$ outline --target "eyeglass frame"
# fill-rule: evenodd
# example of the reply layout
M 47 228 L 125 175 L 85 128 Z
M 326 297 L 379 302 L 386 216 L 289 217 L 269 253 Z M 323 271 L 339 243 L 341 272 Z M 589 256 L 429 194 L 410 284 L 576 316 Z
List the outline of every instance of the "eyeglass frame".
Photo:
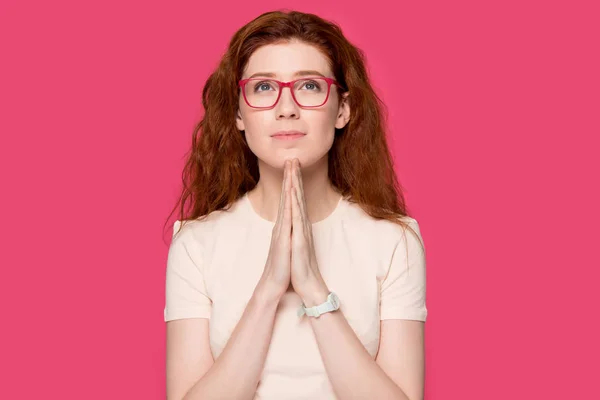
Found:
M 312 77 L 304 77 L 288 82 L 284 82 L 271 78 L 266 77 L 248 78 L 239 80 L 238 85 L 241 89 L 245 101 L 248 106 L 255 109 L 272 109 L 277 105 L 279 101 L 284 88 L 289 87 L 294 101 L 300 108 L 314 108 L 321 107 L 326 104 L 330 95 L 330 90 L 332 83 L 342 89 L 345 89 L 335 79 L 322 76 L 314 76 Z M 298 81 L 309 80 L 312 79 L 322 79 L 326 81 L 328 90 L 326 98 L 322 104 L 314 106 L 304 106 L 299 104 L 294 94 L 293 85 Z M 250 104 L 246 96 L 245 89 L 246 83 L 252 80 L 273 81 L 277 83 L 280 89 L 277 98 L 272 106 L 268 107 L 255 107 Z

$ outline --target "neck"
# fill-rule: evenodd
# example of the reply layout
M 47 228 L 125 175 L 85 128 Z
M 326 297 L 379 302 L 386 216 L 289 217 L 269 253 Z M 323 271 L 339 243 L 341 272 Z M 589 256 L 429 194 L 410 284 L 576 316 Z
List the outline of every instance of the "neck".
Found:
M 322 159 L 306 168 L 301 168 L 303 186 L 308 216 L 310 223 L 315 223 L 324 219 L 332 213 L 336 207 L 341 196 L 332 185 L 328 177 L 328 160 L 326 156 Z M 256 186 L 248 195 L 255 210 L 260 216 L 272 222 L 277 220 L 283 177 L 283 168 L 274 168 L 258 160 L 260 179 Z

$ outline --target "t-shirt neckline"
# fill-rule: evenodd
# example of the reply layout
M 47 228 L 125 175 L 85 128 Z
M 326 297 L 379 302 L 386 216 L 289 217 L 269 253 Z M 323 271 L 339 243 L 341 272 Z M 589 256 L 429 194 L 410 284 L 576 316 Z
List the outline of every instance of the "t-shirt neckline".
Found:
M 328 216 L 323 219 L 312 224 L 312 229 L 317 230 L 332 224 L 340 218 L 343 209 L 345 205 L 345 200 L 344 196 L 340 195 L 340 198 L 335 208 Z M 275 225 L 275 223 L 268 220 L 259 215 L 255 210 L 249 198 L 247 191 L 243 196 L 242 200 L 248 213 L 251 217 L 251 219 L 264 226 L 272 229 Z

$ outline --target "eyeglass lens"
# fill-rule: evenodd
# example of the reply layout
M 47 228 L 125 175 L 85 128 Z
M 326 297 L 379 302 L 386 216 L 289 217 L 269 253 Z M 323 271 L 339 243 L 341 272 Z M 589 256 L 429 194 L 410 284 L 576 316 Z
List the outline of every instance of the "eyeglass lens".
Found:
M 308 107 L 321 105 L 325 102 L 328 92 L 328 81 L 318 78 L 302 79 L 294 83 L 293 88 L 294 96 L 299 105 Z M 244 88 L 247 101 L 253 107 L 272 107 L 275 103 L 279 95 L 280 87 L 276 81 L 264 79 L 258 80 L 251 80 L 246 83 Z

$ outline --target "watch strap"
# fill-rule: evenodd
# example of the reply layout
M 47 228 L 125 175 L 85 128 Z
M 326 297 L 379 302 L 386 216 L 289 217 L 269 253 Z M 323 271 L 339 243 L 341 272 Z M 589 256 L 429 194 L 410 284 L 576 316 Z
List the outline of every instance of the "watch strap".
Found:
M 333 293 L 330 293 L 327 298 L 325 302 L 316 306 L 311 307 L 307 308 L 302 304 L 298 311 L 298 316 L 301 316 L 305 314 L 312 317 L 318 317 L 323 314 L 332 311 L 336 310 L 336 308 L 331 302 L 331 300 Z

